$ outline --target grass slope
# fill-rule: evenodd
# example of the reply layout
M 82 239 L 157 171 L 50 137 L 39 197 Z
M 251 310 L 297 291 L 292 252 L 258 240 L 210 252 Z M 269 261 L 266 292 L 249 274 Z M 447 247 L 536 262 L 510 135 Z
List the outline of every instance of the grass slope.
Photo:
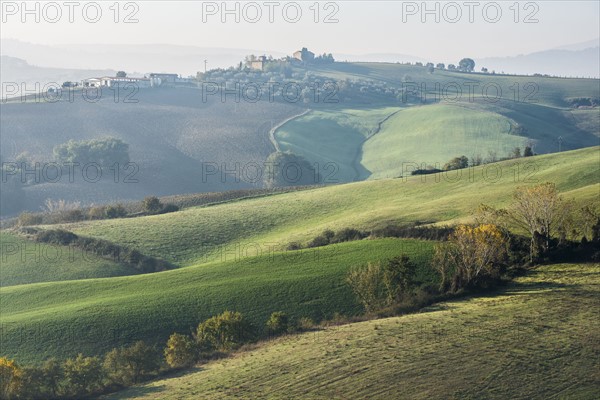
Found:
M 453 301 L 437 305 L 419 314 L 358 323 L 331 328 L 321 331 L 283 338 L 225 360 L 212 361 L 193 372 L 135 387 L 105 398 L 110 399 L 247 399 L 265 398 L 276 399 L 386 399 L 399 398 L 422 399 L 597 399 L 600 362 L 600 321 L 597 317 L 600 291 L 600 264 L 574 265 L 565 264 L 544 266 L 521 278 L 499 293 L 484 297 Z
M 379 122 L 400 109 L 396 107 L 380 107 L 382 108 L 317 110 L 291 121 L 284 125 L 275 132 L 275 138 L 283 151 L 289 151 L 302 156 L 318 169 L 326 183 L 340 183 L 366 179 L 370 173 L 360 165 L 360 149 L 364 141 L 378 130 Z
M 263 327 L 271 312 L 282 310 L 294 317 L 308 316 L 316 320 L 331 318 L 334 312 L 353 314 L 360 312 L 360 308 L 344 279 L 350 267 L 373 261 L 388 259 L 403 253 L 407 254 L 418 264 L 418 280 L 425 283 L 436 279 L 429 266 L 433 243 L 413 240 L 384 239 L 343 243 L 322 248 L 241 258 L 233 254 L 229 260 L 159 273 L 107 279 L 96 279 L 34 284 L 0 288 L 1 308 L 0 318 L 2 354 L 16 358 L 21 362 L 38 361 L 51 356 L 62 358 L 82 352 L 88 354 L 103 353 L 116 346 L 140 339 L 163 342 L 175 331 L 187 333 L 200 322 L 227 309 L 239 311 L 248 316 L 259 328 Z
M 32 283 L 108 277 L 115 276 L 134 275 L 138 273 L 135 269 L 106 260 L 80 250 L 66 246 L 57 246 L 34 242 L 9 233 L 0 232 L 0 287 Z
M 511 134 L 516 123 L 496 113 L 466 107 L 459 105 L 438 104 L 434 105 L 408 108 L 396 114 L 383 124 L 381 131 L 364 144 L 363 149 L 362 165 L 372 172 L 371 179 L 401 176 L 403 163 L 415 163 L 424 167 L 431 165 L 441 169 L 444 163 L 459 155 L 487 157 L 489 151 L 494 151 L 502 157 L 516 147 L 525 148 L 528 138 Z
M 481 203 L 499 206 L 507 204 L 517 186 L 552 181 L 568 197 L 586 201 L 597 201 L 600 190 L 600 147 L 514 160 L 447 173 L 402 179 L 377 180 L 327 187 L 246 200 L 207 207 L 192 208 L 171 214 L 129 219 L 86 222 L 66 225 L 65 228 L 86 236 L 97 237 L 139 249 L 142 253 L 155 256 L 183 266 L 220 259 L 222 253 L 235 252 L 235 248 L 258 247 L 264 252 L 270 245 L 283 249 L 292 241 L 308 241 L 327 228 L 338 229 L 348 227 L 369 229 L 379 227 L 390 222 L 407 223 L 416 221 L 442 223 L 468 218 Z

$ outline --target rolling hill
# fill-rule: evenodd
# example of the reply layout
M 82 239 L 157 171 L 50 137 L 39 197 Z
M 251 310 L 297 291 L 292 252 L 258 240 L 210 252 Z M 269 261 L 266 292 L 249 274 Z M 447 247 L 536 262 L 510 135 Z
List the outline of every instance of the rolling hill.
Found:
M 501 206 L 510 201 L 514 187 L 551 181 L 568 197 L 574 197 L 584 201 L 595 201 L 600 190 L 598 157 L 599 147 L 513 160 L 434 175 L 370 181 L 326 187 L 251 199 L 206 207 L 189 208 L 176 213 L 140 218 L 83 222 L 62 225 L 66 229 L 85 236 L 95 237 L 130 246 L 146 254 L 156 256 L 183 266 L 221 259 L 223 253 L 235 251 L 236 247 L 258 247 L 265 252 L 270 246 L 282 250 L 291 242 L 297 241 L 305 243 L 326 229 L 359 228 L 367 230 L 382 227 L 390 223 L 408 224 L 413 222 L 443 224 L 468 219 L 481 203 Z
M 383 399 L 400 398 L 423 399 L 474 398 L 498 399 L 559 398 L 595 399 L 598 394 L 598 363 L 600 322 L 596 316 L 599 304 L 600 265 L 543 265 L 497 293 L 482 297 L 451 301 L 435 305 L 418 314 L 349 324 L 309 333 L 281 338 L 223 360 L 217 360 L 198 366 L 195 370 L 128 389 L 103 398 L 110 399 L 246 399 L 267 397 L 273 399 L 303 398 L 308 399 Z
M 330 317 L 336 312 L 354 314 L 360 310 L 343 279 L 349 267 L 406 253 L 418 263 L 420 283 L 435 283 L 436 277 L 428 266 L 433 242 L 391 239 L 364 240 L 306 250 L 284 251 L 291 241 L 306 242 L 326 228 L 338 229 L 348 227 L 368 229 L 393 223 L 425 222 L 442 224 L 468 220 L 480 202 L 501 206 L 508 202 L 515 187 L 536 182 L 554 181 L 565 196 L 598 207 L 598 147 L 499 163 L 461 171 L 467 175 L 456 181 L 456 173 L 371 181 L 273 195 L 184 210 L 164 215 L 71 224 L 62 227 L 78 233 L 109 240 L 187 267 L 153 274 L 28 284 L 0 288 L 2 340 L 7 355 L 24 361 L 36 361 L 52 355 L 64 357 L 79 352 L 95 354 L 138 339 L 163 340 L 173 331 L 187 332 L 201 320 L 227 309 L 235 309 L 245 313 L 260 327 L 272 311 L 283 310 L 295 317 L 308 315 L 317 320 Z M 503 171 L 502 177 L 493 179 L 493 171 Z
M 71 139 L 82 140 L 110 136 L 118 137 L 129 144 L 131 161 L 136 164 L 135 183 L 116 182 L 106 174 L 99 182 L 89 182 L 81 175 L 72 182 L 66 176 L 54 183 L 46 182 L 26 187 L 23 209 L 38 211 L 46 199 L 78 201 L 86 205 L 139 199 L 149 195 L 167 196 L 176 194 L 232 190 L 261 187 L 263 179 L 252 179 L 256 166 L 263 166 L 266 159 L 277 148 L 298 153 L 318 168 L 326 183 L 340 183 L 374 178 L 399 176 L 397 172 L 403 162 L 421 161 L 442 164 L 459 155 L 485 157 L 490 149 L 503 158 L 510 147 L 532 143 L 536 152 L 541 154 L 598 145 L 600 130 L 597 108 L 574 106 L 600 98 L 600 80 L 462 73 L 436 69 L 430 74 L 426 68 L 412 65 L 377 63 L 335 63 L 329 66 L 297 66 L 291 69 L 291 79 L 299 83 L 333 80 L 338 104 L 321 101 L 236 101 L 209 95 L 205 100 L 201 88 L 168 88 L 140 90 L 133 103 L 124 102 L 126 93 L 114 100 L 115 92 L 106 89 L 98 102 L 85 101 L 77 90 L 72 101 L 65 98 L 58 102 L 14 101 L 0 105 L 0 151 L 3 162 L 12 162 L 25 152 L 30 162 L 46 163 L 53 160 L 52 148 Z M 284 79 L 285 75 L 277 71 L 263 72 L 216 71 L 215 83 L 230 85 L 259 81 Z M 437 143 L 435 152 L 426 155 L 425 142 Z M 274 143 L 269 131 L 291 118 L 273 133 Z M 445 139 L 451 140 L 452 146 L 439 145 Z

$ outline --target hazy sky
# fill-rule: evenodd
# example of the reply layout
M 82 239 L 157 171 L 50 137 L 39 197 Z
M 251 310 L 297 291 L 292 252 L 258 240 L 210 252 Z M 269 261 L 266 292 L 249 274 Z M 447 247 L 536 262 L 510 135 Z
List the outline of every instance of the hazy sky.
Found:
M 23 15 L 21 1 L 2 0 L 2 37 L 43 44 L 142 43 L 162 43 L 213 47 L 262 49 L 288 53 L 303 45 L 319 53 L 330 52 L 337 54 L 398 53 L 430 58 L 434 61 L 466 56 L 477 57 L 517 55 L 598 38 L 600 29 L 600 1 L 552 1 L 522 2 L 508 1 L 490 2 L 486 1 L 426 2 L 425 6 L 433 14 L 424 14 L 424 2 L 388 1 L 352 1 L 320 2 L 314 7 L 315 1 L 301 2 L 227 2 L 229 10 L 238 7 L 239 12 L 223 16 L 222 2 L 179 1 L 149 1 L 119 2 L 118 24 L 114 22 L 115 14 L 114 1 L 79 1 L 72 14 L 74 21 L 69 23 L 69 8 L 60 0 L 49 6 L 44 2 L 28 2 L 28 7 L 34 13 Z M 138 23 L 124 23 L 123 19 L 132 12 Z M 87 22 L 96 19 L 97 3 L 103 13 L 96 23 Z M 62 13 L 57 23 L 48 21 L 58 18 L 57 9 Z M 330 14 L 332 23 L 323 21 Z M 317 7 L 319 22 L 314 22 Z M 35 22 L 37 11 L 41 21 Z M 274 22 L 269 21 L 270 9 Z M 84 20 L 83 6 L 87 9 Z

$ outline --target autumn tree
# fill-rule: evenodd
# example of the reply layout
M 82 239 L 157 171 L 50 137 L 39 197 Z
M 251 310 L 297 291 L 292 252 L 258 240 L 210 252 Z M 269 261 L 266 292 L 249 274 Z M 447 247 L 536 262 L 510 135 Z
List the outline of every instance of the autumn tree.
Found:
M 17 398 L 21 386 L 22 376 L 22 370 L 14 361 L 4 357 L 0 357 L 0 398 L 5 399 Z
M 515 224 L 528 232 L 531 238 L 530 251 L 530 259 L 533 260 L 535 256 L 546 251 L 550 248 L 551 239 L 554 233 L 560 229 L 568 215 L 570 206 L 569 203 L 565 202 L 559 194 L 554 183 L 547 182 L 542 184 L 530 187 L 525 186 L 517 188 L 514 194 L 514 201 L 512 205 L 505 213 Z
M 385 294 L 385 287 L 383 283 L 383 270 L 379 264 L 369 263 L 365 266 L 355 267 L 349 271 L 346 280 L 360 303 L 364 306 L 366 313 L 371 313 L 382 308 L 385 304 L 386 295 Z
M 437 245 L 434 256 L 433 264 L 441 276 L 441 291 L 448 291 L 455 292 L 461 289 L 480 285 L 491 279 L 499 278 L 500 268 L 508 253 L 508 242 L 504 233 L 494 224 L 482 224 L 475 227 L 464 225 L 459 225 L 450 236 L 447 242 Z
M 286 313 L 279 311 L 272 313 L 269 319 L 266 323 L 267 329 L 270 335 L 278 335 L 287 332 L 290 325 L 289 317 Z
M 182 368 L 191 365 L 197 359 L 197 347 L 193 340 L 190 336 L 176 333 L 173 333 L 169 338 L 165 349 L 164 350 L 165 359 L 168 365 L 173 368 Z

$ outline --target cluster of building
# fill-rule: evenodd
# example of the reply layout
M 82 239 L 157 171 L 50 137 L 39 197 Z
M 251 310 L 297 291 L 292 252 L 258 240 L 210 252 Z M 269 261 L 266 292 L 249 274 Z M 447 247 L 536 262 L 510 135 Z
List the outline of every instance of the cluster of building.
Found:
M 176 74 L 162 73 L 152 73 L 143 78 L 122 76 L 108 77 L 101 77 L 89 78 L 82 81 L 82 87 L 107 87 L 124 86 L 128 84 L 132 84 L 140 88 L 144 88 L 157 87 L 165 85 L 188 84 L 192 83 L 192 78 L 183 78 Z

